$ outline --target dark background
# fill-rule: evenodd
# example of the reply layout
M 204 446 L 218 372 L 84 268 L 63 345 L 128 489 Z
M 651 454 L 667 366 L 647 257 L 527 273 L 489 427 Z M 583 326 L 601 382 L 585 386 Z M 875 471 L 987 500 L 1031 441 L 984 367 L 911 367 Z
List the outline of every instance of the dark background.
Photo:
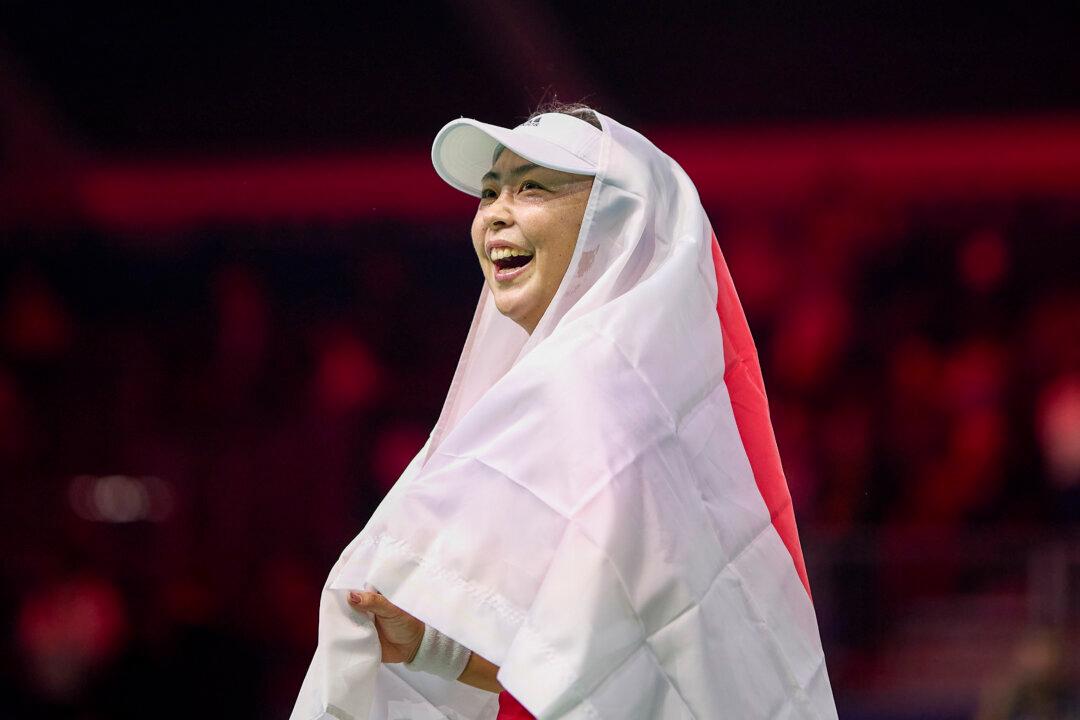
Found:
M 482 283 L 466 236 L 473 203 L 437 179 L 427 156 L 436 130 L 458 115 L 516 125 L 542 100 L 583 100 L 653 138 L 694 177 L 715 226 L 757 341 L 842 718 L 1080 718 L 1076 657 L 1080 588 L 1080 52 L 1069 6 L 740 3 L 736 5 L 470 2 L 405 5 L 98 5 L 14 1 L 0 4 L 0 644 L 0 718 L 278 717 L 287 715 L 315 645 L 318 591 L 329 567 L 424 440 L 439 411 Z

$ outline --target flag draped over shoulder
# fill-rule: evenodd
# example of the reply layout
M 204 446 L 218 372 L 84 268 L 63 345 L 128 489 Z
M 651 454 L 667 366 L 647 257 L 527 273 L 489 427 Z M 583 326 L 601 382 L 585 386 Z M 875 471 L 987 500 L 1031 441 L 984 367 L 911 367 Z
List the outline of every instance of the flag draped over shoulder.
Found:
M 535 716 L 544 718 L 836 718 L 836 714 L 790 500 L 772 430 L 756 351 L 722 255 L 692 183 L 677 164 L 638 133 L 600 114 L 603 131 L 599 167 L 570 266 L 555 297 L 531 336 L 500 314 L 484 288 L 442 413 L 426 444 L 331 571 L 321 603 L 319 645 L 291 717 L 372 720 L 495 718 L 496 695 L 380 661 L 380 648 L 371 619 L 348 608 L 348 589 L 376 588 L 395 604 L 500 666 L 499 682 Z

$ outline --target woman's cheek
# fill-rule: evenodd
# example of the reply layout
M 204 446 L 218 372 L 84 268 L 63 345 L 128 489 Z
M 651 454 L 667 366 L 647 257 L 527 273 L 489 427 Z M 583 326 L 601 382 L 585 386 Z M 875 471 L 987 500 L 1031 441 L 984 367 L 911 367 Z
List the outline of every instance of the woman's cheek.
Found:
M 482 236 L 478 236 L 478 235 L 474 228 L 471 239 L 474 251 L 478 259 L 483 266 L 484 254 L 483 249 Z

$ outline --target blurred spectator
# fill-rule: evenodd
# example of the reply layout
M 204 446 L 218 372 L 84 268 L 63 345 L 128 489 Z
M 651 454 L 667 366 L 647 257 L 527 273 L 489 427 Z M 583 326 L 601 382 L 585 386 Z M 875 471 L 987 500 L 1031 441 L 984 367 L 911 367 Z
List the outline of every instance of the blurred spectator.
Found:
M 406 467 L 427 440 L 427 431 L 417 423 L 399 423 L 389 424 L 377 435 L 372 463 L 372 474 L 379 490 L 384 494 L 390 490 Z
M 1080 679 L 1075 674 L 1075 668 L 1070 668 L 1064 639 L 1060 631 L 1049 628 L 1028 632 L 1017 647 L 1007 676 L 996 684 L 987 688 L 977 720 L 1080 720 Z
M 1057 511 L 1058 519 L 1074 522 L 1080 521 L 1080 373 L 1060 377 L 1044 387 L 1038 401 L 1036 423 L 1051 494 L 1053 506 Z
M 89 687 L 107 677 L 111 665 L 123 647 L 129 628 L 123 601 L 118 590 L 103 578 L 82 574 L 57 577 L 50 584 L 35 589 L 26 595 L 18 612 L 17 623 L 18 644 L 26 661 L 25 671 L 31 691 L 45 706 L 76 707 L 84 700 Z
M 321 410 L 331 415 L 350 414 L 370 408 L 383 381 L 380 370 L 371 351 L 365 343 L 343 326 L 330 326 L 322 329 L 315 339 L 317 358 L 312 390 L 315 402 Z
M 222 403 L 240 409 L 252 404 L 252 394 L 265 369 L 271 330 L 271 317 L 264 289 L 252 270 L 241 265 L 230 265 L 221 269 L 214 279 L 214 296 L 217 314 L 217 328 L 215 361 L 218 378 L 216 385 Z
M 72 340 L 72 323 L 61 299 L 45 279 L 37 272 L 27 269 L 9 278 L 0 316 L 0 332 L 5 347 L 14 357 L 31 360 L 53 360 L 67 350 Z

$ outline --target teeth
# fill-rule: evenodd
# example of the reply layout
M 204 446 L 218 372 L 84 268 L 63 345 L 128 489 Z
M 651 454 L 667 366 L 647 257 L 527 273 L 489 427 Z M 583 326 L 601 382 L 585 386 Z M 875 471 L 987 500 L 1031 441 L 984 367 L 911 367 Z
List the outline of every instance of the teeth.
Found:
M 531 256 L 531 253 L 515 249 L 503 247 L 492 248 L 490 255 L 490 259 L 493 261 L 515 256 Z

